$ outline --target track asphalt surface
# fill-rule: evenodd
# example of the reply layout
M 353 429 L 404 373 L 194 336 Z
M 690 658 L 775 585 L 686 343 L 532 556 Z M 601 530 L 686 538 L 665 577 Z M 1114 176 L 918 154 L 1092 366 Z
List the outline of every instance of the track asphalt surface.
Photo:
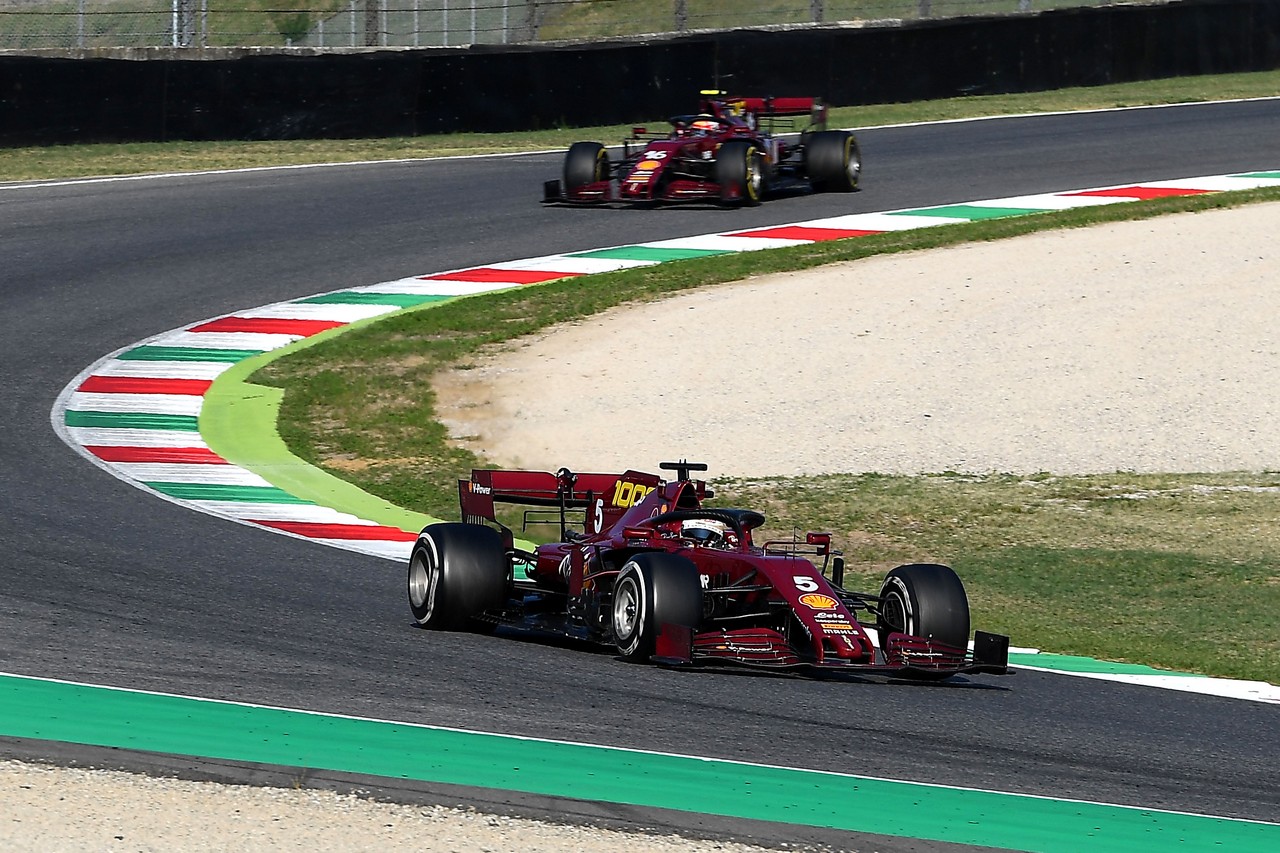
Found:
M 558 172 L 559 154 L 486 160 L 309 169 L 0 190 L 0 312 L 4 325 L 0 413 L 7 428 L 0 447 L 1 523 L 7 554 L 0 571 L 0 669 L 10 672 L 355 715 L 930 782 L 1275 821 L 1280 818 L 1274 707 L 1031 673 L 948 685 L 852 684 L 715 673 L 685 674 L 618 665 L 609 655 L 507 638 L 429 636 L 408 629 L 399 566 L 210 519 L 156 500 L 87 465 L 49 430 L 48 413 L 59 391 L 84 367 L 107 353 L 162 330 L 254 305 L 419 273 L 577 249 L 911 206 L 1250 169 L 1274 162 L 1280 104 L 1268 101 L 864 131 L 865 189 L 856 195 L 784 199 L 747 211 L 541 209 L 534 200 L 541 180 Z

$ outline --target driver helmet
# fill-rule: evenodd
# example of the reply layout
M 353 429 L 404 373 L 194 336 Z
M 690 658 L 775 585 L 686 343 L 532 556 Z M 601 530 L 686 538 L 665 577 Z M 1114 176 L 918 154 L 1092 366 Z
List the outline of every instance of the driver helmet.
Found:
M 705 135 L 719 128 L 719 122 L 709 116 L 700 116 L 691 123 L 691 132 L 695 135 Z
M 722 548 L 727 547 L 729 542 L 728 531 L 728 525 L 722 522 L 710 519 L 690 519 L 684 521 L 681 528 L 681 537 L 692 541 L 695 545 Z

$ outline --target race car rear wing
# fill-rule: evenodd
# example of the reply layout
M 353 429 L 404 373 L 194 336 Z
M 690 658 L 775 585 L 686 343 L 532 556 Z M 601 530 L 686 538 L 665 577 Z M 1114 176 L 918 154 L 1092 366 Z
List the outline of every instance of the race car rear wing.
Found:
M 500 502 L 536 506 L 566 506 L 572 508 L 586 508 L 590 497 L 612 489 L 621 475 L 615 474 L 578 474 L 562 468 L 556 473 L 518 470 L 484 469 L 473 470 L 470 480 L 459 480 L 460 499 L 463 516 L 473 515 L 492 520 L 494 501 Z
M 464 522 L 479 524 L 495 524 L 508 534 L 508 529 L 496 516 L 495 503 L 501 503 L 558 509 L 562 536 L 566 525 L 566 513 L 571 510 L 584 510 L 603 499 L 610 503 L 602 512 L 610 517 L 618 507 L 617 493 L 640 484 L 647 488 L 656 487 L 662 481 L 655 475 L 632 471 L 621 474 L 576 473 L 562 467 L 557 473 L 518 470 L 474 469 L 470 480 L 458 480 L 461 515 Z
M 817 130 L 825 129 L 828 107 L 818 97 L 749 97 L 731 96 L 719 90 L 703 90 L 702 111 L 723 117 L 723 113 L 742 117 L 751 116 L 754 120 L 753 124 L 772 125 L 775 119 L 785 119 L 802 116 L 810 116 L 810 129 Z

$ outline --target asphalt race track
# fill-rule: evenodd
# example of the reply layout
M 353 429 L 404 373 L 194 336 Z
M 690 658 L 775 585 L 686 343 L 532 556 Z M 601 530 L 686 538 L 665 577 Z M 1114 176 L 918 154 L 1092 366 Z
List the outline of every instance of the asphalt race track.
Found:
M 0 437 L 0 671 L 394 720 L 1279 822 L 1277 709 L 1265 705 L 1030 672 L 933 685 L 805 679 L 719 672 L 682 673 L 620 663 L 609 654 L 507 637 L 430 634 L 411 628 L 399 564 L 271 534 L 186 510 L 117 481 L 63 444 L 49 424 L 55 397 L 81 370 L 110 352 L 181 324 L 273 301 L 430 272 L 573 250 L 861 212 L 1273 167 L 1280 135 L 1280 100 L 1061 116 L 1034 117 L 862 131 L 863 190 L 857 194 L 783 198 L 754 209 L 593 210 L 539 206 L 541 183 L 559 174 L 560 154 L 281 170 L 0 189 Z M 632 812 L 617 820 L 692 826 L 687 816 Z M 39 745 L 0 741 L 0 755 L 39 755 Z M 555 815 L 560 805 L 529 801 L 527 808 Z M 89 756 L 71 747 L 56 750 L 67 762 Z

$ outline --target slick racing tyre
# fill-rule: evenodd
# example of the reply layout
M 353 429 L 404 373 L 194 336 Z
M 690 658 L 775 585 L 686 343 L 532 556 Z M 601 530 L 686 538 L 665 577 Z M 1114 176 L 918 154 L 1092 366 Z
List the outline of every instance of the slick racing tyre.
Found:
M 408 566 L 408 599 L 417 625 L 428 629 L 486 631 L 496 628 L 496 620 L 479 618 L 486 612 L 500 607 L 506 599 L 507 556 L 499 533 L 485 526 L 461 523 L 440 523 L 424 527 L 413 549 Z
M 634 556 L 623 566 L 614 585 L 612 615 L 612 626 L 619 653 L 630 661 L 646 661 L 654 654 L 659 630 L 666 623 L 697 629 L 702 613 L 702 592 L 699 574 L 693 563 L 685 558 L 665 553 L 642 553 Z
M 860 152 L 856 139 L 852 133 L 847 131 L 819 131 L 809 135 L 805 150 L 805 170 L 813 189 L 818 192 L 849 192 L 857 189 L 861 168 Z
M 607 152 L 602 144 L 595 142 L 575 142 L 570 146 L 565 157 L 563 173 L 563 185 L 565 193 L 571 192 L 589 184 L 607 180 L 609 176 L 609 166 Z
M 951 568 L 936 564 L 910 564 L 897 567 L 887 574 L 880 593 L 881 601 L 877 624 L 882 649 L 886 644 L 890 633 L 900 633 L 928 638 L 958 649 L 967 649 L 970 626 L 970 617 L 967 596 L 959 578 Z
M 722 203 L 730 205 L 755 206 L 760 204 L 765 189 L 764 160 L 760 148 L 745 140 L 731 140 L 724 143 L 719 149 L 715 166 L 715 178 L 720 187 L 720 196 Z

